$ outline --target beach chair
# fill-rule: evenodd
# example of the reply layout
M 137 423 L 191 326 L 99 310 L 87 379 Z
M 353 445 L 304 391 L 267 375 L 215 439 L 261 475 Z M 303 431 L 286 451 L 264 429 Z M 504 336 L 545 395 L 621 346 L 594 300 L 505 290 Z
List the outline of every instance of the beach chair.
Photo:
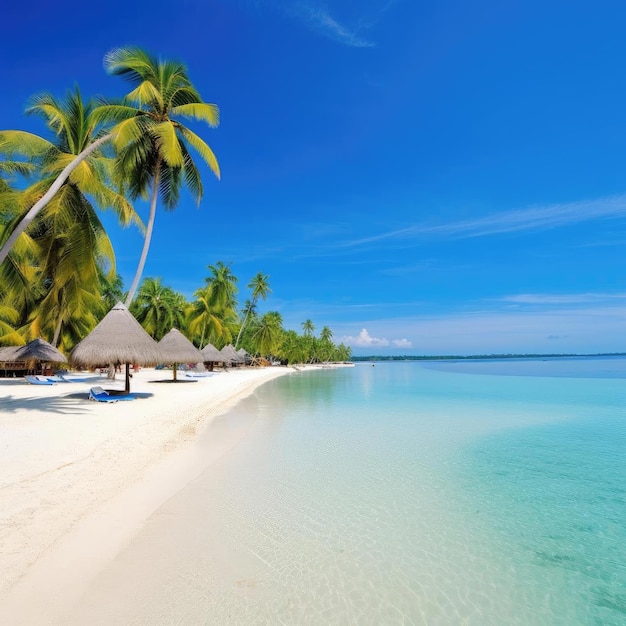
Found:
M 131 395 L 121 395 L 111 394 L 101 387 L 96 385 L 95 387 L 90 388 L 89 399 L 94 401 L 110 403 L 115 402 L 122 401 L 135 400 L 135 397 Z
M 61 376 L 59 375 L 50 375 L 44 377 L 49 381 L 53 383 L 65 383 L 70 382 L 66 380 Z
M 45 377 L 39 376 L 25 375 L 24 377 L 26 381 L 30 384 L 39 385 L 54 385 L 56 382 L 52 381 Z

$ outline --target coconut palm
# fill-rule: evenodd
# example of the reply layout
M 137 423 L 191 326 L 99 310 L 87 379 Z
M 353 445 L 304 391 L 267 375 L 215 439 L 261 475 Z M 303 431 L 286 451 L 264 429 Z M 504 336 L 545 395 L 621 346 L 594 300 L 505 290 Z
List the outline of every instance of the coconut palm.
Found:
M 327 326 L 324 326 L 320 332 L 319 341 L 320 354 L 323 360 L 329 360 L 331 355 L 334 348 L 332 341 L 333 334 L 331 329 Z
M 315 331 L 315 327 L 313 323 L 310 319 L 307 319 L 306 321 L 301 324 L 305 336 L 310 337 L 312 336 L 314 331 Z
M 191 304 L 189 308 L 188 325 L 189 331 L 200 348 L 204 348 L 207 343 L 227 343 L 231 340 L 231 336 L 229 326 L 220 309 L 216 308 L 211 301 L 211 294 L 208 286 L 198 289 L 194 294 L 195 299 Z
M 212 150 L 204 141 L 181 122 L 181 118 L 196 119 L 214 127 L 219 124 L 219 111 L 217 105 L 205 103 L 188 78 L 186 67 L 181 63 L 158 59 L 137 48 L 117 48 L 105 55 L 104 65 L 107 73 L 125 78 L 135 87 L 120 105 L 107 105 L 99 108 L 103 119 L 116 119 L 118 113 L 123 121 L 133 107 L 137 114 L 133 119 L 133 140 L 125 142 L 130 135 L 124 134 L 116 140 L 119 151 L 117 164 L 118 178 L 126 183 L 131 199 L 150 197 L 150 210 L 143 247 L 136 273 L 126 299 L 127 306 L 132 301 L 142 275 L 150 245 L 155 221 L 157 204 L 159 196 L 165 209 L 172 210 L 178 205 L 181 187 L 186 186 L 199 205 L 203 195 L 203 188 L 199 171 L 189 151 L 189 145 L 196 151 L 219 179 L 220 175 L 219 165 Z
M 58 147 L 31 133 L 12 130 L 0 132 L 0 153 L 18 153 L 44 167 L 45 183 L 29 204 L 30 208 L 23 213 L 5 231 L 0 252 L 0 266 L 33 221 L 63 187 L 70 178 L 76 183 L 81 182 L 87 186 L 93 173 L 94 162 L 92 157 L 99 156 L 104 146 L 114 138 L 119 148 L 146 131 L 146 125 L 134 120 L 136 112 L 135 108 L 120 106 L 115 113 L 115 124 L 112 129 L 104 130 L 107 122 L 111 124 L 113 119 L 108 107 L 89 106 L 89 116 L 85 115 L 80 94 L 76 88 L 76 97 L 70 107 L 62 107 L 51 95 L 37 96 L 27 112 L 42 114 L 46 117 L 49 128 L 59 136 L 67 139 L 66 144 Z M 13 170 L 21 173 L 32 172 L 33 162 L 18 162 L 18 166 L 12 165 Z M 75 105 L 81 108 L 82 117 L 76 114 Z M 116 208 L 122 209 L 115 199 Z M 79 127 L 74 123 L 80 118 Z
M 236 307 L 236 295 L 238 291 L 237 285 L 238 279 L 232 272 L 230 268 L 230 264 L 225 264 L 220 260 L 214 265 L 208 265 L 207 267 L 210 271 L 210 276 L 204 279 L 207 285 L 209 298 L 210 302 L 215 308 L 225 310 L 230 309 L 234 311 Z
M 283 332 L 282 321 L 282 317 L 279 312 L 271 311 L 259 318 L 258 323 L 255 329 L 253 337 L 257 347 L 257 352 L 263 355 L 268 355 L 275 354 L 279 347 L 281 337 Z
M 146 278 L 143 282 L 132 305 L 131 312 L 143 327 L 156 341 L 160 341 L 172 328 L 182 327 L 186 305 L 184 297 L 162 283 L 160 278 Z
M 131 204 L 121 195 L 110 188 L 113 161 L 100 150 L 92 150 L 78 165 L 41 212 L 29 224 L 29 233 L 22 232 L 15 242 L 25 250 L 32 265 L 37 267 L 40 283 L 45 294 L 34 312 L 28 316 L 28 335 L 45 335 L 52 338 L 53 345 L 58 345 L 64 325 L 68 325 L 67 337 L 78 336 L 97 322 L 99 274 L 105 266 L 112 275 L 115 267 L 113 248 L 94 208 L 113 208 L 124 225 L 139 221 Z M 33 98 L 27 112 L 44 118 L 49 129 L 56 134 L 53 141 L 23 131 L 5 131 L 0 134 L 0 148 L 10 157 L 18 155 L 29 160 L 29 165 L 36 164 L 42 178 L 22 192 L 24 205 L 30 206 L 46 194 L 68 162 L 93 144 L 98 125 L 94 103 L 83 101 L 80 91 L 76 89 L 60 100 L 46 93 Z M 25 280 L 13 261 L 5 271 L 17 285 Z M 15 220 L 24 220 L 18 215 Z
M 245 315 L 235 342 L 235 349 L 238 348 L 239 341 L 251 311 L 254 311 L 257 303 L 259 299 L 266 300 L 268 294 L 271 293 L 271 289 L 269 285 L 269 276 L 259 271 L 251 280 L 248 285 L 248 288 L 252 290 L 250 306 L 245 309 Z

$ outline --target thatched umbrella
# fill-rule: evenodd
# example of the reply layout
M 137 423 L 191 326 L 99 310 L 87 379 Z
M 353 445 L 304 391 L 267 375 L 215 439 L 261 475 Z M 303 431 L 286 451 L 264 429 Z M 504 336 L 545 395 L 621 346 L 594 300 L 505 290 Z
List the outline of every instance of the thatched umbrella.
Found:
M 22 346 L 12 346 L 0 348 L 0 362 L 6 363 L 9 362 L 15 363 L 20 362 L 28 363 L 33 361 L 51 363 L 66 363 L 67 359 L 59 350 L 41 338 L 37 338 Z
M 22 346 L 17 347 L 14 356 L 14 360 L 21 360 L 28 361 L 33 360 L 54 363 L 66 363 L 67 359 L 57 348 L 41 338 L 37 338 Z
M 130 363 L 136 363 L 142 365 L 154 365 L 162 361 L 163 357 L 159 346 L 142 327 L 122 303 L 118 302 L 89 335 L 76 345 L 70 356 L 71 362 L 78 366 L 86 367 L 118 362 L 126 364 L 125 381 L 125 393 L 130 392 Z
M 224 361 L 224 357 L 217 348 L 210 343 L 208 343 L 201 351 L 203 357 L 203 361 L 210 364 L 209 368 L 212 372 L 214 363 L 219 363 Z
M 176 329 L 172 329 L 169 333 L 164 336 L 158 344 L 159 347 L 165 360 L 173 363 L 173 380 L 177 381 L 177 363 L 199 363 L 204 361 L 204 357 L 201 351 L 194 346 L 181 332 Z
M 243 348 L 240 349 L 236 351 L 239 356 L 243 359 L 244 364 L 249 364 L 252 360 L 252 356 Z
M 233 346 L 230 344 L 223 348 L 220 352 L 232 363 L 242 363 L 243 361 L 242 357 L 236 352 Z
M 0 362 L 12 362 L 20 359 L 15 359 L 15 357 L 19 348 L 23 346 L 9 346 L 5 347 L 0 347 Z

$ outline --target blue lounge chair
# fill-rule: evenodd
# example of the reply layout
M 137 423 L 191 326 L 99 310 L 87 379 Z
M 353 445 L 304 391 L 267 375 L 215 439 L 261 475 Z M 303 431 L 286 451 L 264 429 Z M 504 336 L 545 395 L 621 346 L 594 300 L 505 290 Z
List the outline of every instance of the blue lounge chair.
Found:
M 66 380 L 61 376 L 57 375 L 53 375 L 51 376 L 45 376 L 45 378 L 49 381 L 53 383 L 65 383 L 70 382 Z
M 45 377 L 39 376 L 25 375 L 24 377 L 26 381 L 30 384 L 39 385 L 54 385 L 56 382 L 52 381 Z
M 113 402 L 133 400 L 136 398 L 131 395 L 123 395 L 111 394 L 101 387 L 97 386 L 90 389 L 89 399 L 94 401 L 111 403 Z

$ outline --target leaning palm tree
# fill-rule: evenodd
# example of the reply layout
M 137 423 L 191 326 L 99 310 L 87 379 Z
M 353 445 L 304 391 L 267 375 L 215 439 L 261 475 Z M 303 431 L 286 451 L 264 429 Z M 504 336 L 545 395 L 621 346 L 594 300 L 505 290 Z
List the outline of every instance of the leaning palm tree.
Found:
M 128 107 L 117 107 L 114 118 L 107 107 L 92 107 L 89 117 L 83 120 L 84 124 L 73 129 L 74 141 L 69 144 L 70 150 L 61 153 L 36 135 L 22 131 L 9 130 L 0 132 L 0 153 L 4 154 L 16 152 L 32 160 L 45 163 L 46 185 L 28 206 L 30 206 L 5 232 L 0 250 L 0 266 L 2 264 L 21 236 L 29 227 L 33 221 L 63 187 L 69 179 L 88 181 L 91 167 L 84 167 L 85 162 L 100 154 L 105 145 L 114 140 L 118 148 L 146 132 L 146 125 L 136 119 L 136 109 Z M 59 105 L 51 96 L 45 94 L 36 98 L 26 113 L 38 113 L 47 116 L 48 126 L 59 135 L 63 135 L 74 122 L 63 114 Z M 23 162 L 17 166 L 21 172 L 32 171 L 32 163 Z
M 158 59 L 137 48 L 118 48 L 105 55 L 104 65 L 108 73 L 126 78 L 134 87 L 121 105 L 107 105 L 100 108 L 104 118 L 115 119 L 118 114 L 124 119 L 129 108 L 135 108 L 137 131 L 134 139 L 120 147 L 117 164 L 118 178 L 124 182 L 132 199 L 150 197 L 150 210 L 143 247 L 135 275 L 126 299 L 127 307 L 133 299 L 143 272 L 152 237 L 159 196 L 165 209 L 172 210 L 178 205 L 181 187 L 185 185 L 199 205 L 203 195 L 203 188 L 199 171 L 189 151 L 188 145 L 196 151 L 219 179 L 220 173 L 218 162 L 212 150 L 204 141 L 181 122 L 181 117 L 202 121 L 213 127 L 219 124 L 219 110 L 216 105 L 205 103 L 188 78 L 186 67 L 180 63 Z
M 250 306 L 246 308 L 245 316 L 240 328 L 235 344 L 235 349 L 237 349 L 243 331 L 246 323 L 251 312 L 255 310 L 256 305 L 259 299 L 266 300 L 268 294 L 272 291 L 269 285 L 269 276 L 260 272 L 253 277 L 248 285 L 248 288 L 252 289 Z
M 131 204 L 109 186 L 113 162 L 102 150 L 93 150 L 73 171 L 46 206 L 29 224 L 28 233 L 22 232 L 15 242 L 22 241 L 22 248 L 31 245 L 31 263 L 38 268 L 38 276 L 44 295 L 33 315 L 28 316 L 28 335 L 46 334 L 57 346 L 64 325 L 75 328 L 73 335 L 78 337 L 97 322 L 99 274 L 105 265 L 112 275 L 115 267 L 113 248 L 95 209 L 113 208 L 124 225 L 140 222 Z M 79 91 L 75 89 L 60 100 L 46 93 L 33 98 L 27 112 L 43 117 L 55 137 L 51 140 L 21 131 L 6 131 L 0 134 L 0 146 L 6 155 L 25 158 L 38 169 L 41 178 L 22 192 L 23 204 L 30 206 L 45 195 L 67 163 L 93 145 L 99 124 L 93 103 L 84 101 Z M 20 279 L 16 264 L 12 261 L 5 270 L 15 280 Z M 17 215 L 14 220 L 23 222 L 22 215 Z

